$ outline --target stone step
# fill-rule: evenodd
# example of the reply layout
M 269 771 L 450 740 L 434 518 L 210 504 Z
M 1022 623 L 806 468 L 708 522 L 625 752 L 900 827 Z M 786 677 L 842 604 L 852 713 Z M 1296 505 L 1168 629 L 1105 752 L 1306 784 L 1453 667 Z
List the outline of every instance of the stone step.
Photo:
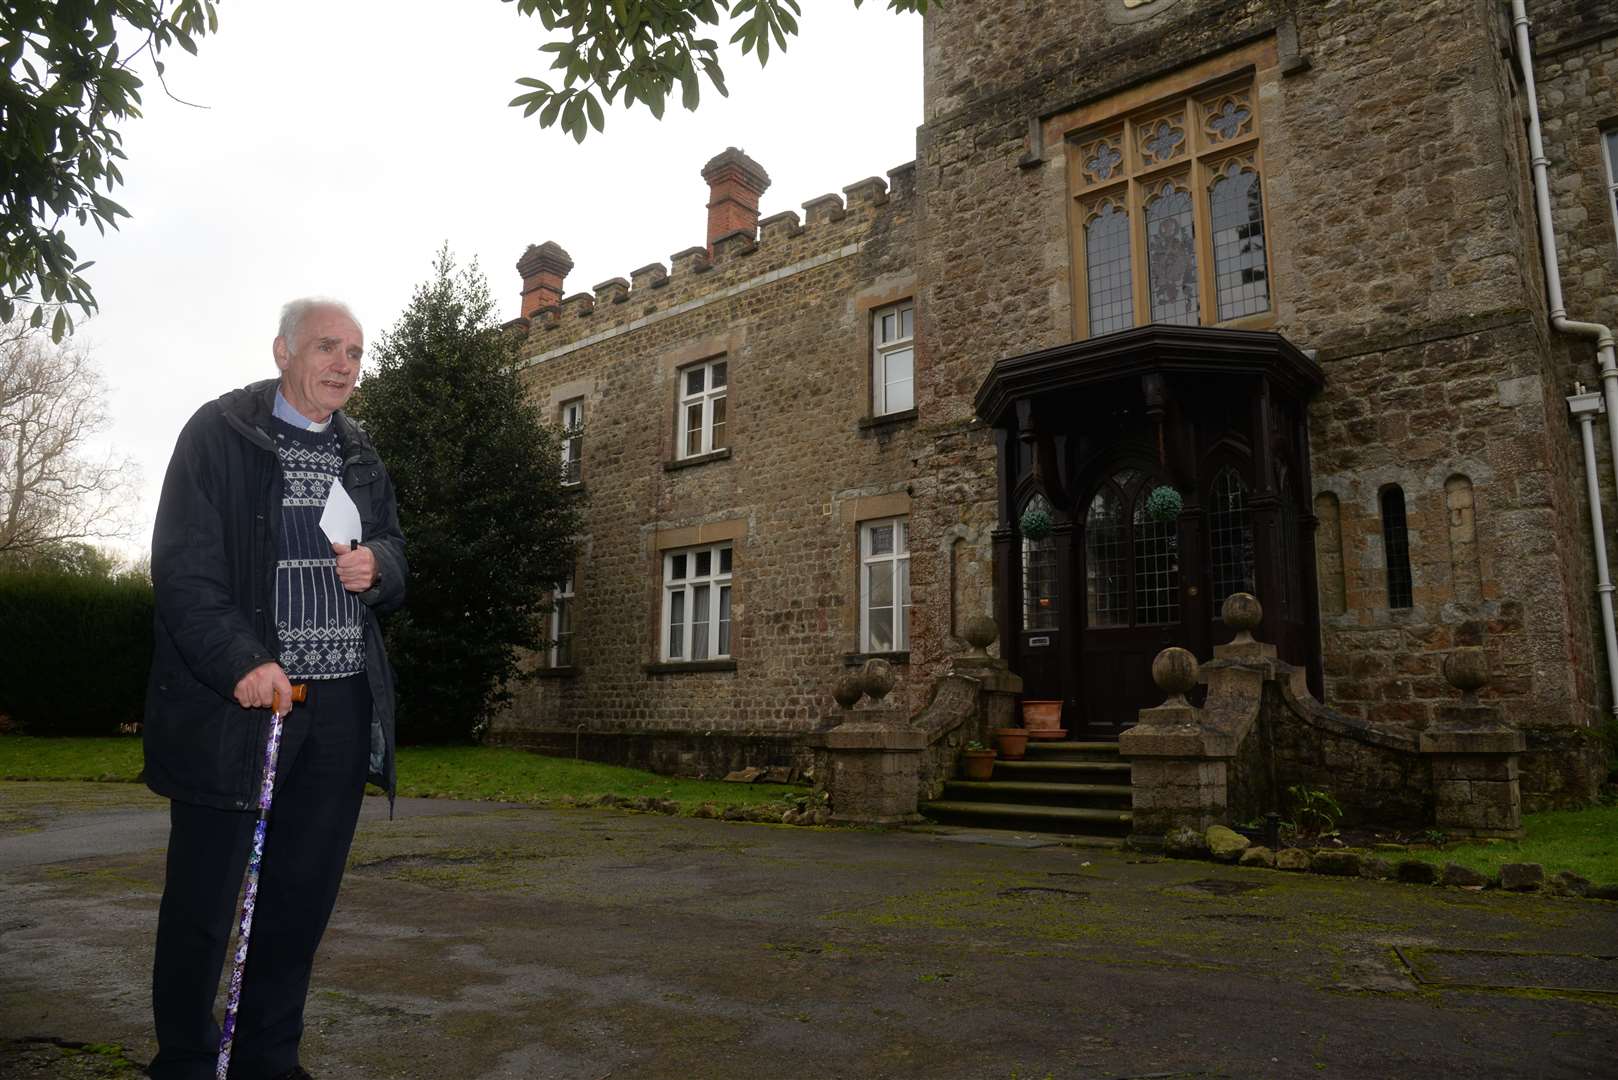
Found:
M 1129 832 L 1133 813 L 1122 810 L 1107 810 L 1039 805 L 951 800 L 946 799 L 922 803 L 921 810 L 928 817 L 952 823 L 966 823 L 988 825 L 1015 823 L 1017 827 L 1038 831 L 1103 836 L 1122 836 Z
M 953 780 L 944 784 L 945 799 L 956 801 L 1019 803 L 1109 810 L 1129 810 L 1132 788 L 1126 784 L 1065 783 L 1016 780 L 965 781 Z
M 1031 780 L 1128 784 L 1131 776 L 1130 764 L 1120 761 L 1047 760 L 1036 757 L 1017 760 L 997 759 L 995 763 L 995 776 L 1000 779 Z
M 1027 746 L 1028 757 L 1050 760 L 1069 760 L 1102 761 L 1117 763 L 1121 761 L 1116 742 L 1060 740 L 1049 741 L 1030 739 Z

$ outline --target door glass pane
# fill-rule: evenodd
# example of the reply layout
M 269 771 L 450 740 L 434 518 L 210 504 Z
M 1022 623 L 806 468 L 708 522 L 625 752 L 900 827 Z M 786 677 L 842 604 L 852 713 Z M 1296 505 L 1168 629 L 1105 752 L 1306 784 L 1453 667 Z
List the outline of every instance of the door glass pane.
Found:
M 1101 488 L 1092 499 L 1086 517 L 1086 583 L 1088 623 L 1092 627 L 1127 626 L 1129 621 L 1127 586 L 1128 574 L 1121 502 L 1116 490 L 1109 484 Z
M 1049 536 L 1038 540 L 1023 540 L 1024 630 L 1056 629 L 1059 621 L 1059 607 L 1056 594 L 1057 580 L 1055 543 Z
M 692 588 L 693 599 L 692 604 L 692 637 L 691 660 L 703 660 L 708 658 L 709 626 L 708 615 L 709 595 L 710 587 L 706 585 L 697 585 Z
M 1213 488 L 1209 521 L 1213 587 L 1211 615 L 1218 619 L 1224 599 L 1238 591 L 1255 592 L 1253 536 L 1245 500 L 1247 491 L 1246 485 L 1233 468 L 1225 467 L 1217 474 Z
M 1134 561 L 1135 577 L 1134 593 L 1136 625 L 1155 625 L 1179 622 L 1178 540 L 1176 522 L 1156 522 L 1146 514 L 1145 501 L 1152 486 L 1149 482 L 1138 489 L 1133 526 Z

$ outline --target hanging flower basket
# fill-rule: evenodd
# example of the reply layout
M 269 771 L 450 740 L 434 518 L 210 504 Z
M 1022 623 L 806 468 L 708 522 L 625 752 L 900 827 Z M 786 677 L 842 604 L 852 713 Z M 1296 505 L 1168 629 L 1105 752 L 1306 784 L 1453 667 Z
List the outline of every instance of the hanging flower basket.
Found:
M 1147 515 L 1156 523 L 1169 523 L 1175 521 L 1183 510 L 1183 498 L 1173 486 L 1161 485 L 1152 489 L 1147 498 L 1145 507 Z
M 1024 538 L 1031 540 L 1039 540 L 1049 535 L 1052 529 L 1052 520 L 1050 514 L 1042 508 L 1034 507 L 1025 511 L 1020 520 L 1019 529 Z

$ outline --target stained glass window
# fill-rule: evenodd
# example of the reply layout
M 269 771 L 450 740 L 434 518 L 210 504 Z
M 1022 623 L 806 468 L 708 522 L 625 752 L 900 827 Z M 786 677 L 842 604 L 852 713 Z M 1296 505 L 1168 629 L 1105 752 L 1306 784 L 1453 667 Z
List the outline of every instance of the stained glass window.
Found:
M 1246 503 L 1247 487 L 1235 470 L 1227 466 L 1216 475 L 1213 487 L 1209 520 L 1212 563 L 1212 615 L 1218 619 L 1224 601 L 1232 592 L 1255 592 L 1253 535 Z
M 1262 194 L 1257 172 L 1231 161 L 1211 187 L 1210 194 L 1218 316 L 1221 321 L 1269 310 L 1269 300 L 1263 226 Z
M 1413 580 L 1409 555 L 1407 520 L 1404 493 L 1398 485 L 1390 485 L 1381 494 L 1382 525 L 1386 565 L 1389 608 L 1409 608 L 1413 606 Z
M 1200 323 L 1195 243 L 1193 232 L 1193 208 L 1190 192 L 1166 182 L 1145 205 L 1145 221 L 1148 239 L 1148 265 L 1151 295 L 1151 318 L 1153 322 L 1189 325 Z
M 1068 149 L 1074 259 L 1083 263 L 1072 276 L 1077 331 L 1092 337 L 1150 323 L 1185 325 L 1216 324 L 1263 315 L 1274 310 L 1268 263 L 1258 102 L 1252 80 L 1235 79 L 1183 99 L 1152 102 L 1130 113 L 1121 111 L 1074 135 Z M 1611 136 L 1609 154 L 1618 154 L 1618 136 Z
M 1090 333 L 1094 336 L 1130 327 L 1134 323 L 1128 214 L 1109 200 L 1086 226 L 1086 264 L 1088 277 Z

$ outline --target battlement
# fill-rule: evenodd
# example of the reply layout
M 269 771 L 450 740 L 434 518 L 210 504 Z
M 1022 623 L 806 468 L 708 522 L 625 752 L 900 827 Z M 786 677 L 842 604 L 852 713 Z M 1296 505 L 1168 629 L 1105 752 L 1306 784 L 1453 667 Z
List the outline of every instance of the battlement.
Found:
M 704 167 L 713 197 L 709 203 L 709 242 L 671 254 L 668 263 L 654 262 L 595 285 L 591 291 L 563 295 L 563 281 L 574 263 L 554 240 L 530 247 L 517 267 L 523 278 L 524 314 L 506 325 L 529 335 L 524 351 L 531 358 L 568 344 L 749 283 L 802 268 L 804 264 L 857 250 L 867 241 L 886 232 L 911 213 L 915 188 L 915 162 L 905 163 L 881 177 L 866 177 L 834 193 L 821 194 L 802 203 L 803 214 L 789 210 L 758 218 L 756 197 L 770 183 L 762 168 L 731 147 Z

